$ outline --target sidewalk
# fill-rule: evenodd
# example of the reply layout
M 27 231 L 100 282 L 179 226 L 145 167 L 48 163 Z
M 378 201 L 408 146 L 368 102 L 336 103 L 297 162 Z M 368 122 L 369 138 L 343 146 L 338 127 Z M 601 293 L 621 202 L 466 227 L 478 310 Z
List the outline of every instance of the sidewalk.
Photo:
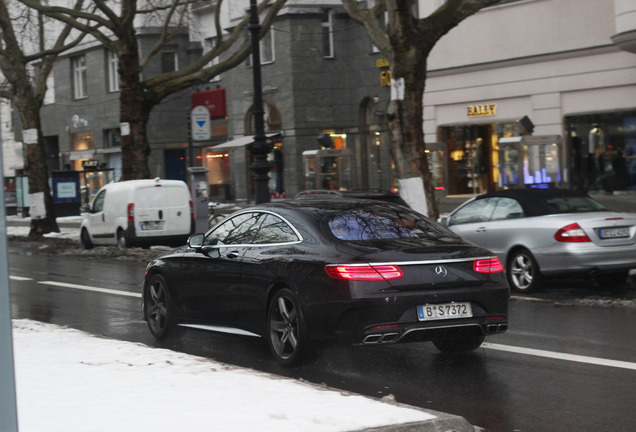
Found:
M 473 432 L 478 430 L 461 417 L 399 404 L 391 400 L 379 400 L 309 383 L 221 363 L 208 359 L 143 345 L 98 337 L 76 330 L 29 320 L 13 320 L 13 333 L 18 415 L 18 424 L 20 432 L 65 432 L 69 431 L 118 432 L 135 431 L 172 432 L 176 430 L 240 432 L 255 430 L 262 432 L 335 432 L 339 431 L 430 432 L 444 431 Z

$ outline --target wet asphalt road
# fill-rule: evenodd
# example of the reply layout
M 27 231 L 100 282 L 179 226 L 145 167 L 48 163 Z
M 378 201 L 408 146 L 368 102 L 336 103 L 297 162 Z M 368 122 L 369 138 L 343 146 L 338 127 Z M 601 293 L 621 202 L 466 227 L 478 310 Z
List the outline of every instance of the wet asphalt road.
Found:
M 580 431 L 632 431 L 636 429 L 636 419 L 633 408 L 636 395 L 636 309 L 628 308 L 579 306 L 566 304 L 571 297 L 581 294 L 561 295 L 556 303 L 551 295 L 538 295 L 531 299 L 512 299 L 510 315 L 510 332 L 489 338 L 491 346 L 466 355 L 456 356 L 442 355 L 429 343 L 375 347 L 324 347 L 320 355 L 310 363 L 294 369 L 284 369 L 271 359 L 265 346 L 256 339 L 236 337 L 189 330 L 180 341 L 154 342 L 140 316 L 139 288 L 145 264 L 124 262 L 82 261 L 68 258 L 26 255 L 10 247 L 9 261 L 12 313 L 13 319 L 26 318 L 72 327 L 103 336 L 172 349 L 246 367 L 318 383 L 374 397 L 392 396 L 400 402 L 459 415 L 491 432 Z M 581 356 L 567 359 L 553 358 L 560 353 Z M 625 362 L 616 364 L 603 364 L 603 359 Z M 522 347 L 541 351 L 519 352 Z M 91 291 L 96 288 L 114 291 Z M 535 299 L 550 296 L 548 301 Z

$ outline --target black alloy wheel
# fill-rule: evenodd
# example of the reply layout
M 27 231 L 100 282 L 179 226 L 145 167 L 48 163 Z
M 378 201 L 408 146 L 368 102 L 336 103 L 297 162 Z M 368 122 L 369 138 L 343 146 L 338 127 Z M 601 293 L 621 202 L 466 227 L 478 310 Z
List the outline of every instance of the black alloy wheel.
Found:
M 528 293 L 536 290 L 541 277 L 537 262 L 529 251 L 525 249 L 519 249 L 512 252 L 508 262 L 508 268 L 507 275 L 510 286 L 513 291 L 524 293 Z
M 294 294 L 288 289 L 281 289 L 275 293 L 270 303 L 268 313 L 268 340 L 271 351 L 275 359 L 283 365 L 290 366 L 298 363 L 306 352 L 308 344 L 305 325 L 298 302 Z
M 160 274 L 155 274 L 150 279 L 145 297 L 145 309 L 147 322 L 151 333 L 155 338 L 161 340 L 173 336 L 178 336 L 180 333 L 177 328 L 174 317 L 174 305 L 165 279 Z
M 481 346 L 485 339 L 485 335 L 472 335 L 458 338 L 434 340 L 433 343 L 436 347 L 436 348 L 443 352 L 455 353 L 468 352 L 473 351 Z

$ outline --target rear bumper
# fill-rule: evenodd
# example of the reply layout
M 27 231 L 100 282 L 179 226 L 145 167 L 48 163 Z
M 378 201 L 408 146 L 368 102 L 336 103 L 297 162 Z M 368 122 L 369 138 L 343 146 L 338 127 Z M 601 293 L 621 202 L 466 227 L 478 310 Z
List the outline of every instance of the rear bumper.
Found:
M 141 247 L 157 245 L 162 245 L 175 247 L 185 245 L 190 234 L 189 233 L 180 235 L 160 235 L 159 231 L 150 235 L 138 236 L 133 225 L 130 222 L 125 232 L 125 237 L 129 246 L 134 247 Z
M 598 273 L 608 273 L 626 271 L 636 268 L 636 246 L 632 245 L 624 246 L 600 247 L 590 244 L 582 244 L 570 244 L 556 250 L 552 249 L 548 250 L 533 251 L 542 274 L 549 275 Z
M 388 297 L 355 299 L 315 304 L 306 307 L 305 315 L 312 339 L 339 339 L 355 344 L 372 344 L 423 341 L 473 334 L 494 334 L 504 332 L 508 329 L 508 309 L 509 291 L 507 286 L 496 286 L 468 289 L 444 290 L 417 293 L 399 294 Z M 429 304 L 454 303 L 452 302 L 471 302 L 473 317 L 466 318 L 420 321 L 417 315 L 417 306 Z

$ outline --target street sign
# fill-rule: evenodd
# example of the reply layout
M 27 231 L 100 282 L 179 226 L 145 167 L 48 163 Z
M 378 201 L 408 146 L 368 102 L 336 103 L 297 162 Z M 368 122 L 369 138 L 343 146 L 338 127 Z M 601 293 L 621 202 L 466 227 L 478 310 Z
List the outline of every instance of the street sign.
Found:
M 199 105 L 193 108 L 191 112 L 191 123 L 192 139 L 195 141 L 203 141 L 210 140 L 211 136 L 210 117 L 209 110 L 204 106 Z

